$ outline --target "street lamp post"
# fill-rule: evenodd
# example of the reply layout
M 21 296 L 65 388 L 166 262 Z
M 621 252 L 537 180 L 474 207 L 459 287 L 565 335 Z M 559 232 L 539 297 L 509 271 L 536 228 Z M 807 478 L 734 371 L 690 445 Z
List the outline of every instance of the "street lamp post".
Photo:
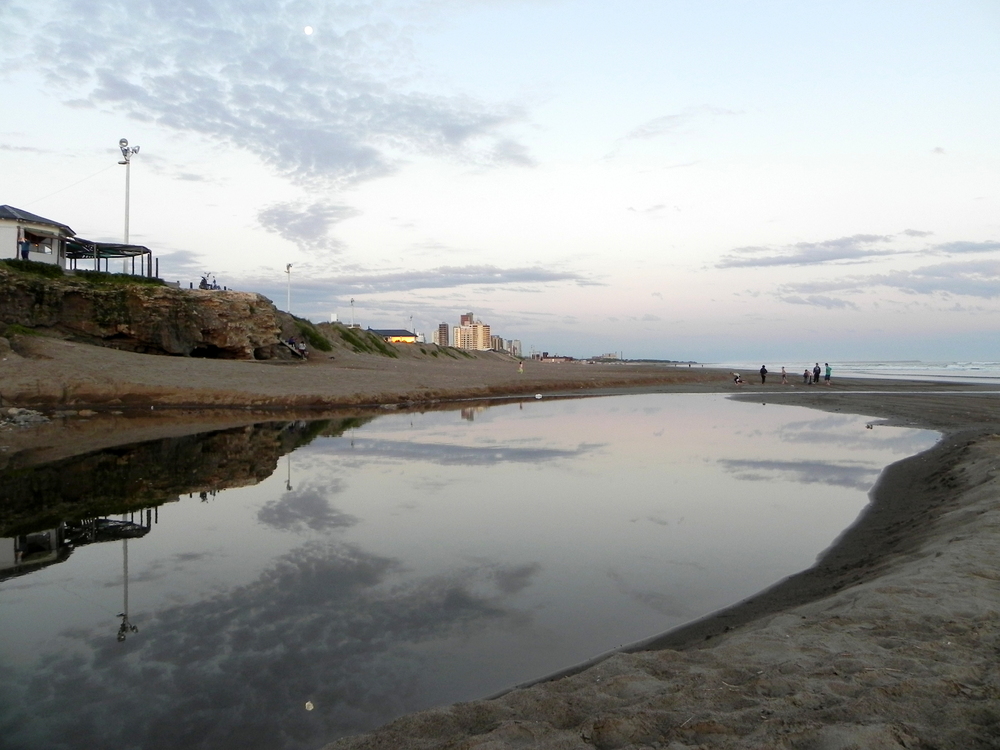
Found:
M 140 146 L 129 146 L 126 138 L 120 138 L 119 145 L 123 158 L 118 164 L 126 166 L 125 196 L 124 237 L 124 245 L 129 245 L 130 183 L 130 169 L 131 157 L 139 152 Z M 127 273 L 127 260 L 123 259 L 123 273 Z
M 355 302 L 354 298 L 350 298 L 351 312 L 351 327 L 353 330 L 354 326 L 354 302 Z
M 286 311 L 291 315 L 290 300 L 290 281 L 292 264 L 288 263 L 286 266 L 287 281 L 286 300 Z

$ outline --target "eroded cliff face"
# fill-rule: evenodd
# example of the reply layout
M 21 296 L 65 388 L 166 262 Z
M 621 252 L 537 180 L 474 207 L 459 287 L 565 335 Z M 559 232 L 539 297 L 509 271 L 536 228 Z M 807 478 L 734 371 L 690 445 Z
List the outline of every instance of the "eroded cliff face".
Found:
M 233 291 L 189 290 L 143 284 L 101 284 L 67 275 L 61 278 L 46 278 L 13 271 L 0 264 L 0 322 L 53 330 L 65 335 L 135 352 L 238 359 L 267 359 L 280 356 L 278 312 L 271 301 L 259 294 Z

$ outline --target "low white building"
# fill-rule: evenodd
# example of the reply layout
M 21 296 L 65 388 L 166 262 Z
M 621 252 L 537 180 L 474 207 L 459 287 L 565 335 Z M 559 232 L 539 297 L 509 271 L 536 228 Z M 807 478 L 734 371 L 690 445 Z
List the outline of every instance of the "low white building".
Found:
M 58 222 L 3 204 L 0 208 L 0 259 L 22 259 L 58 265 L 66 269 L 66 243 L 75 234 L 71 228 Z
M 89 269 L 111 271 L 111 260 L 123 260 L 121 268 L 123 273 L 146 276 L 158 275 L 158 261 L 155 275 L 152 254 L 147 247 L 139 245 L 92 241 L 77 236 L 69 226 L 8 205 L 0 205 L 0 259 L 20 259 L 57 265 L 66 270 L 76 269 L 81 261 Z

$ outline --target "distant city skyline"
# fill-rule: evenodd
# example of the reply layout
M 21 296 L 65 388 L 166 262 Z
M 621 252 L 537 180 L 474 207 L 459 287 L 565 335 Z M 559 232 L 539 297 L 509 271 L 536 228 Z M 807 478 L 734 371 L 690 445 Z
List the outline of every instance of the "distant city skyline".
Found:
M 442 0 L 222 4 L 217 0 L 192 0 L 184 10 L 130 0 L 109 7 L 58 0 L 12 0 L 0 6 L 5 42 L 0 54 L 0 169 L 5 177 L 0 202 L 67 224 L 95 242 L 122 241 L 125 169 L 118 139 L 142 149 L 131 158 L 130 240 L 153 249 L 162 277 L 188 284 L 209 272 L 224 286 L 264 293 L 284 310 L 289 290 L 294 313 L 318 321 L 350 317 L 377 322 L 407 320 L 426 333 L 467 309 L 535 348 L 583 357 L 614 349 L 627 357 L 706 361 L 995 360 L 1000 290 L 1000 3 L 978 0 L 945 4 L 851 1 L 834 4 L 556 0 L 526 3 Z

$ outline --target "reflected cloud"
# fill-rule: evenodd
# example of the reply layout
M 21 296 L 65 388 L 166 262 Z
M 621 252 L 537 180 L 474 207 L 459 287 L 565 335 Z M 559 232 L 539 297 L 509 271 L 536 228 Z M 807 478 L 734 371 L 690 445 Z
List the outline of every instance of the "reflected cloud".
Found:
M 338 480 L 334 480 L 322 488 L 308 486 L 284 493 L 279 500 L 270 501 L 261 508 L 257 515 L 259 521 L 274 528 L 286 531 L 303 531 L 307 528 L 316 531 L 328 530 L 353 526 L 358 522 L 357 518 L 333 508 L 329 503 L 326 495 L 341 492 L 344 485 Z
M 846 462 L 757 460 L 733 459 L 722 459 L 718 461 L 724 470 L 745 481 L 773 481 L 777 480 L 790 481 L 806 484 L 825 484 L 855 489 L 866 492 L 872 487 L 881 470 L 867 464 Z
M 522 463 L 540 463 L 560 459 L 577 458 L 603 446 L 599 444 L 581 444 L 576 449 L 522 448 L 499 445 L 480 447 L 443 444 L 355 438 L 353 442 L 345 439 L 332 440 L 328 445 L 330 455 L 354 456 L 361 458 L 404 460 L 419 460 L 441 465 L 489 465 L 507 462 Z
M 661 614 L 678 620 L 687 619 L 691 616 L 690 612 L 681 602 L 680 597 L 657 591 L 637 589 L 629 585 L 621 574 L 616 571 L 612 570 L 608 572 L 608 577 L 616 584 L 616 588 L 630 598 Z
M 927 438 L 925 432 L 911 430 L 890 432 L 874 436 L 864 433 L 853 417 L 839 417 L 830 415 L 824 418 L 787 423 L 776 432 L 779 439 L 786 443 L 816 443 L 861 451 L 869 450 L 874 442 L 879 449 L 889 449 L 895 453 L 911 455 L 927 448 Z
M 414 645 L 431 644 L 459 632 L 496 625 L 523 626 L 527 616 L 511 608 L 504 599 L 528 586 L 541 567 L 536 564 L 509 566 L 491 563 L 409 580 L 400 562 L 350 545 L 309 544 L 282 556 L 252 584 L 236 587 L 196 603 L 172 606 L 145 618 L 133 617 L 144 637 L 118 643 L 106 633 L 89 633 L 71 652 L 47 656 L 29 678 L 7 669 L 0 673 L 0 723 L 11 746 L 61 747 L 68 735 L 77 747 L 137 746 L 149 750 L 222 747 L 269 748 L 319 747 L 332 739 L 378 725 L 398 715 L 434 704 L 435 697 L 420 685 L 425 656 Z M 301 708 L 308 699 L 318 709 L 308 713 Z M 29 721 L 27 716 L 50 716 L 45 722 Z

